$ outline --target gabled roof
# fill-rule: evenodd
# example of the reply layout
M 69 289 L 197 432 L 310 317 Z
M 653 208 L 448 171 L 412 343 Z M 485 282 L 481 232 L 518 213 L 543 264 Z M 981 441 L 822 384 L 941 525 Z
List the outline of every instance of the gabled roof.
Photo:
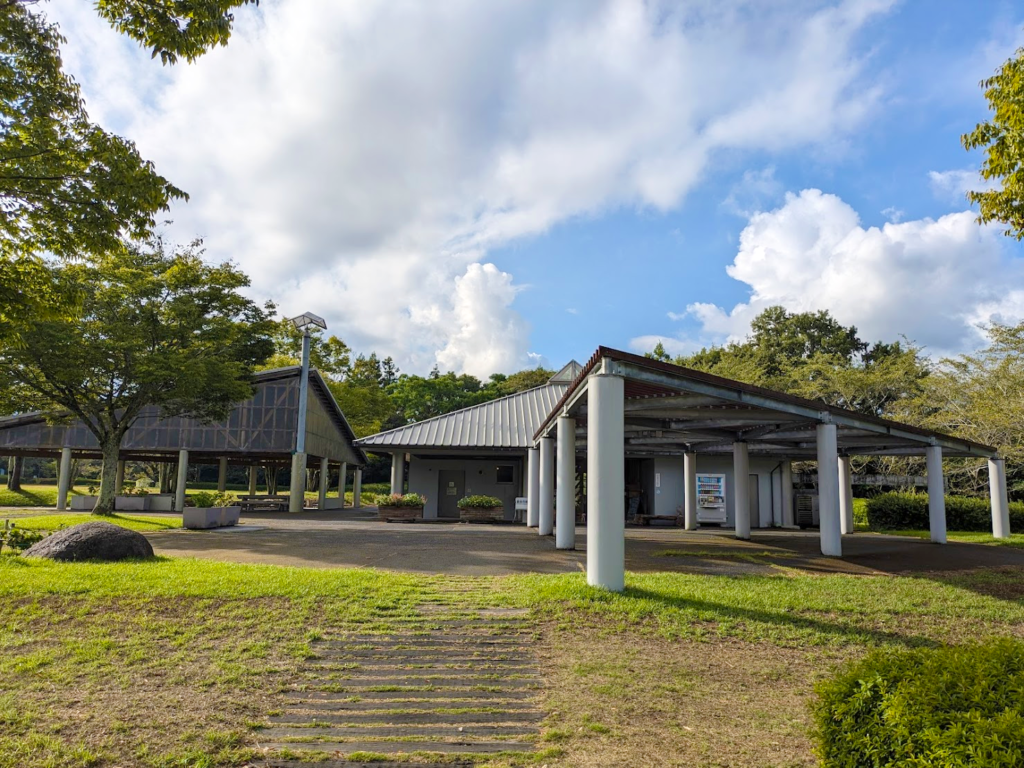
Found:
M 525 449 L 533 445 L 533 435 L 582 369 L 579 363 L 572 361 L 551 377 L 547 384 L 484 403 L 369 436 L 356 441 L 356 445 L 371 451 L 376 449 L 391 450 L 415 448 Z

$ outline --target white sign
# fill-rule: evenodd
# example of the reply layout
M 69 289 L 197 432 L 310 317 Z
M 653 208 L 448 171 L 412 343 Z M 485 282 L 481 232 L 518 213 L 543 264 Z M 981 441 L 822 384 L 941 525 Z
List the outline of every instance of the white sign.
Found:
M 528 507 L 528 497 L 516 497 L 515 502 L 515 511 L 527 511 Z

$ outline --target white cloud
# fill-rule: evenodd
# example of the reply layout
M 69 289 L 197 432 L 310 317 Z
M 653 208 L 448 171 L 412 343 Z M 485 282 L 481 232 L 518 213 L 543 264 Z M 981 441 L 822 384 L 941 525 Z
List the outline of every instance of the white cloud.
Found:
M 666 352 L 673 357 L 691 354 L 699 350 L 704 345 L 691 339 L 657 335 L 643 335 L 631 339 L 629 343 L 630 349 L 641 354 L 653 351 L 657 344 L 661 343 Z
M 992 183 L 981 178 L 977 170 L 971 169 L 959 169 L 961 170 L 935 171 L 929 172 L 929 180 L 933 194 L 939 199 L 945 202 L 955 204 L 966 204 L 966 196 L 969 191 L 986 191 L 995 187 Z
M 753 215 L 741 235 L 739 250 L 727 273 L 751 287 L 751 299 L 728 310 L 712 304 L 694 303 L 687 310 L 700 321 L 704 333 L 719 338 L 741 339 L 748 333 L 751 320 L 769 305 L 782 305 L 792 311 L 829 310 L 841 323 L 857 325 L 862 338 L 891 340 L 902 334 L 928 347 L 931 353 L 942 354 L 975 347 L 980 339 L 979 326 L 992 320 L 1014 321 L 1024 318 L 1024 262 L 1006 258 L 998 231 L 977 225 L 970 211 L 864 229 L 855 210 L 839 198 L 813 189 L 787 196 L 785 204 L 774 211 Z
M 283 311 L 316 310 L 353 346 L 395 356 L 404 369 L 425 370 L 435 363 L 477 371 L 490 364 L 508 370 L 530 363 L 524 326 L 515 309 L 512 277 L 485 263 L 487 249 L 571 218 L 623 205 L 671 210 L 698 183 L 715 154 L 733 151 L 779 152 L 842 141 L 873 111 L 880 93 L 860 80 L 857 35 L 872 17 L 888 10 L 892 0 L 804 0 L 780 5 L 751 0 L 696 0 L 688 4 L 616 0 L 552 3 L 541 0 L 321 3 L 310 0 L 283 0 L 237 11 L 238 28 L 228 47 L 211 52 L 195 64 L 164 68 L 100 23 L 89 3 L 55 0 L 44 9 L 63 23 L 69 68 L 81 78 L 92 115 L 133 138 L 161 172 L 193 196 L 173 212 L 177 237 L 205 236 L 212 256 L 235 258 L 252 276 L 256 294 L 276 298 Z M 493 333 L 490 326 L 514 331 L 512 336 Z
M 732 187 L 729 194 L 722 203 L 722 207 L 735 214 L 746 218 L 779 199 L 784 190 L 782 184 L 775 177 L 775 166 L 769 166 L 760 170 L 751 170 L 745 171 L 740 181 Z

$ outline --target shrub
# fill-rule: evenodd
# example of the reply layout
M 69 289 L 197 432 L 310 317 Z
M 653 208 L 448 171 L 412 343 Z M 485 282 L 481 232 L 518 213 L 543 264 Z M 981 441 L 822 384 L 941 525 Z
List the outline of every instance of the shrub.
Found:
M 1001 639 L 985 643 L 929 649 L 877 650 L 836 676 L 817 685 L 818 698 L 813 707 L 817 747 L 824 766 L 903 766 L 921 768 L 1011 767 L 1024 765 L 1024 642 Z
M 869 525 L 873 530 L 910 529 L 928 529 L 928 494 L 903 493 L 890 492 L 879 495 L 867 501 L 867 517 Z M 948 530 L 990 532 L 992 527 L 990 501 L 986 498 L 955 496 L 945 496 L 947 525 Z M 1011 502 L 1010 507 L 1011 530 L 1024 531 L 1024 502 Z
M 409 493 L 404 495 L 399 494 L 381 495 L 374 496 L 374 504 L 378 506 L 405 507 L 420 507 L 424 505 L 426 498 L 416 493 Z
M 0 553 L 5 546 L 13 551 L 18 552 L 23 551 L 44 538 L 45 534 L 38 532 L 21 529 L 16 527 L 16 525 L 5 520 L 2 528 L 0 528 Z
M 461 498 L 456 504 L 459 509 L 473 508 L 488 509 L 495 509 L 502 508 L 504 504 L 502 500 L 495 497 L 483 495 L 472 495 Z
M 216 493 L 209 491 L 199 491 L 189 495 L 196 508 L 226 507 L 236 503 L 234 497 L 226 493 Z

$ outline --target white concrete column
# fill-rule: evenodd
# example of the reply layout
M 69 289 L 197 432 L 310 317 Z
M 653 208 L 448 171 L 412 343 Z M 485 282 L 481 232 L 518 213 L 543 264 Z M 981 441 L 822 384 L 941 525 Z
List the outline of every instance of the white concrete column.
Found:
M 587 584 L 618 592 L 624 590 L 624 533 L 625 511 L 624 444 L 624 381 L 621 377 L 607 374 L 590 375 L 588 383 L 587 524 Z
M 319 485 L 318 490 L 318 509 L 323 510 L 326 508 L 326 499 L 329 486 L 329 461 L 327 457 L 323 457 L 321 460 Z
M 304 507 L 304 499 L 306 475 L 306 465 L 307 457 L 306 453 L 297 451 L 292 456 L 291 472 L 289 494 L 289 512 L 300 512 Z
M 548 536 L 553 533 L 554 519 L 554 476 L 555 470 L 554 439 L 550 437 L 541 437 L 540 442 L 540 465 L 539 486 L 538 533 L 542 536 Z
M 538 527 L 539 523 L 540 466 L 539 448 L 532 447 L 528 449 L 527 520 L 527 527 Z
M 404 490 L 404 452 L 400 453 L 397 452 L 392 454 L 391 480 L 391 494 L 395 494 L 402 495 Z
M 125 460 L 118 460 L 116 468 L 115 487 L 115 496 L 121 494 L 124 484 L 126 464 Z
M 842 553 L 839 492 L 837 430 L 835 424 L 818 424 L 816 429 L 820 536 L 822 555 L 840 557 Z
M 697 467 L 697 453 L 687 451 L 684 455 L 684 525 L 686 530 L 696 530 L 699 526 L 697 515 L 698 510 Z
M 58 488 L 56 509 L 63 512 L 67 507 L 67 499 L 70 488 L 72 456 L 70 447 L 63 447 L 61 453 L 58 470 Z
M 343 462 L 340 466 L 339 473 L 338 490 L 340 502 L 340 507 L 344 509 L 345 503 L 345 493 L 347 481 L 347 462 Z
M 177 474 L 177 479 L 175 489 L 175 502 L 174 509 L 178 512 L 183 512 L 185 505 L 186 489 L 188 466 L 188 451 L 184 449 L 179 451 Z
M 1005 460 L 1001 458 L 993 458 L 988 461 L 990 495 L 993 521 L 993 537 L 998 538 L 1008 538 L 1011 532 L 1009 517 L 1009 507 L 1007 491 L 1005 467 Z
M 749 483 L 749 455 L 748 444 L 744 442 L 733 442 L 733 489 L 735 529 L 735 537 L 742 539 L 750 539 L 750 506 Z
M 840 491 L 840 518 L 841 534 L 852 534 L 854 530 L 853 506 L 852 469 L 850 457 L 841 455 L 838 459 L 838 479 Z
M 793 499 L 793 487 L 792 462 L 788 460 L 784 460 L 781 465 L 781 493 L 782 515 L 782 523 L 783 527 L 795 527 Z
M 361 507 L 362 467 L 356 467 L 353 474 L 353 508 L 357 508 Z
M 248 480 L 249 482 L 248 495 L 255 496 L 257 492 L 258 466 L 256 465 L 250 465 Z
M 574 418 L 562 415 L 557 419 L 557 468 L 555 528 L 556 549 L 571 550 L 575 548 L 576 492 L 575 433 L 576 423 Z
M 219 458 L 218 469 L 218 484 L 217 489 L 219 493 L 225 493 L 226 491 L 228 465 L 228 461 L 227 457 L 223 456 Z
M 945 494 L 943 474 L 942 451 L 941 446 L 927 446 L 926 451 L 926 461 L 927 487 L 929 499 L 929 514 L 930 536 L 932 542 L 943 544 L 947 543 L 946 524 Z

